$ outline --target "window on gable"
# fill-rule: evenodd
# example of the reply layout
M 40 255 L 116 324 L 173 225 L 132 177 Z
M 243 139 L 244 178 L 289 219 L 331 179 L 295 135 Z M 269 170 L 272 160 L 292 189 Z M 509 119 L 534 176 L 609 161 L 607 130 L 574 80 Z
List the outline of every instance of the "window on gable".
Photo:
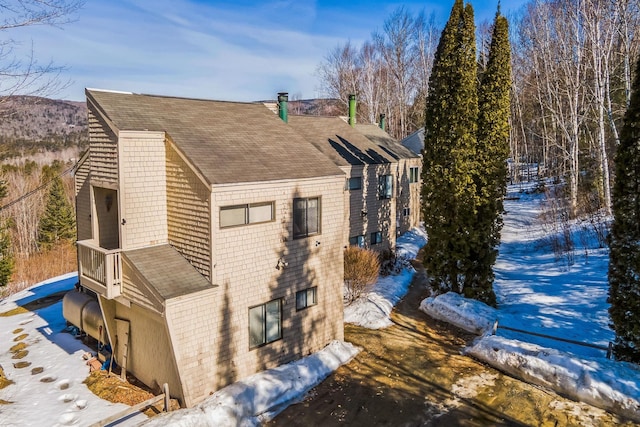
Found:
M 350 190 L 360 190 L 362 187 L 362 177 L 352 177 L 347 179 L 347 189 Z
M 259 203 L 222 207 L 220 209 L 220 227 L 223 228 L 249 224 L 268 222 L 274 220 L 274 202 L 267 202 L 263 203 Z
M 404 209 L 403 207 L 403 216 L 407 217 L 408 216 L 410 215 L 410 209 L 409 207 L 405 207 Z
M 255 348 L 273 342 L 282 338 L 282 299 L 276 299 L 264 304 L 253 307 L 249 309 L 249 332 L 250 348 Z
M 318 234 L 320 233 L 321 203 L 320 197 L 315 197 L 313 198 L 296 198 L 293 202 L 293 238 L 301 238 Z
M 312 287 L 310 288 L 296 292 L 296 310 L 302 310 L 309 307 L 317 304 L 317 287 Z
M 378 199 L 391 199 L 393 195 L 393 175 L 381 175 L 378 179 Z
M 378 232 L 371 233 L 371 244 L 373 245 L 382 243 L 382 233 L 378 231 Z
M 419 181 L 419 167 L 411 167 L 409 171 L 410 173 L 410 178 L 409 182 L 412 183 L 420 182 Z
M 359 236 L 354 236 L 349 238 L 349 245 L 353 246 L 364 247 L 365 245 L 365 239 L 364 235 L 357 235 Z

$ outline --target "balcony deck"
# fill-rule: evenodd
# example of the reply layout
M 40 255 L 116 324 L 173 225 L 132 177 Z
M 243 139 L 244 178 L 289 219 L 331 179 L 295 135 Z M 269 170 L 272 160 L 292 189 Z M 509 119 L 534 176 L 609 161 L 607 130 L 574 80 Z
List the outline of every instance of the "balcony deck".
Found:
M 102 248 L 93 240 L 77 241 L 79 264 L 79 275 L 80 283 L 85 286 L 108 299 L 112 299 L 121 295 L 122 291 L 122 274 L 121 249 L 108 249 Z

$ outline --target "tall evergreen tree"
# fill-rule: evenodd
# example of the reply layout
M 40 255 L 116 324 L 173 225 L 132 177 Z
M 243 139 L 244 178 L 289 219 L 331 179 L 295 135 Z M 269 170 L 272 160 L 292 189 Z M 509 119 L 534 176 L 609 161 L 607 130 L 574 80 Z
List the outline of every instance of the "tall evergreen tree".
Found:
M 428 240 L 425 250 L 424 263 L 432 279 L 432 286 L 442 291 L 452 290 L 461 293 L 471 247 L 478 238 L 474 229 L 476 214 L 477 196 L 473 179 L 475 166 L 475 153 L 478 107 L 476 72 L 475 29 L 471 4 L 464 6 L 462 0 L 455 0 L 450 17 L 442 33 L 435 56 L 425 114 L 425 146 L 423 154 L 423 211 Z
M 63 240 L 72 241 L 75 237 L 75 220 L 74 211 L 65 194 L 63 182 L 60 177 L 56 177 L 52 182 L 49 193 L 45 211 L 39 223 L 38 232 L 38 242 L 41 248 L 48 249 L 57 242 Z
M 502 226 L 503 199 L 506 192 L 507 162 L 509 154 L 511 66 L 510 59 L 510 47 L 507 18 L 501 16 L 499 8 L 494 21 L 491 43 L 486 66 L 479 78 L 480 83 L 478 94 L 479 101 L 478 130 L 476 153 L 477 167 L 474 179 L 479 201 L 477 209 L 476 229 L 480 235 L 476 246 L 471 249 L 469 261 L 470 267 L 465 276 L 464 293 L 466 297 L 474 298 L 491 305 L 496 305 L 496 297 L 493 288 L 494 273 L 493 268 L 498 254 L 497 247 L 500 241 L 500 233 Z
M 14 260 L 11 250 L 10 238 L 7 225 L 0 217 L 0 287 L 7 285 L 13 272 Z M 7 187 L 5 181 L 0 180 L 0 203 L 7 194 Z
M 629 106 L 626 112 L 615 159 L 616 180 L 613 189 L 613 221 L 610 233 L 610 255 L 608 276 L 610 287 L 608 300 L 611 305 L 609 310 L 615 335 L 614 353 L 618 359 L 640 363 L 640 154 L 640 59 L 639 57 Z

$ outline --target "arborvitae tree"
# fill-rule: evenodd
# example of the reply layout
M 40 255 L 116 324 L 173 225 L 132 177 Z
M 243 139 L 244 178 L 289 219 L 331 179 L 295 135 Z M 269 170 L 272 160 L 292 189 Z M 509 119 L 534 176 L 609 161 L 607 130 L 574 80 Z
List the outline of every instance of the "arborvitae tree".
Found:
M 423 208 L 425 225 L 428 235 L 424 263 L 432 280 L 432 286 L 441 291 L 452 290 L 461 293 L 471 248 L 478 239 L 474 227 L 476 216 L 477 196 L 473 179 L 475 168 L 475 153 L 478 107 L 476 74 L 475 29 L 471 4 L 464 7 L 462 0 L 455 0 L 450 17 L 442 33 L 436 53 L 430 83 L 425 114 L 425 146 L 423 154 Z
M 48 249 L 57 242 L 63 240 L 72 241 L 75 237 L 75 222 L 74 211 L 65 194 L 63 182 L 60 177 L 56 177 L 52 181 L 47 202 L 44 213 L 39 223 L 38 234 L 38 242 L 40 247 L 44 249 Z
M 615 183 L 613 189 L 613 221 L 610 233 L 610 255 L 608 276 L 610 285 L 608 301 L 611 305 L 609 310 L 615 335 L 614 353 L 617 359 L 640 363 L 640 244 L 640 171 L 640 58 L 639 58 L 629 106 L 626 112 L 615 159 Z
M 480 83 L 478 94 L 479 101 L 478 134 L 476 152 L 477 167 L 474 179 L 479 201 L 477 209 L 476 229 L 481 235 L 477 246 L 472 248 L 470 256 L 470 269 L 465 276 L 464 295 L 484 302 L 490 305 L 496 305 L 496 298 L 493 288 L 494 273 L 493 268 L 498 254 L 497 247 L 500 241 L 500 233 L 502 226 L 503 199 L 506 192 L 507 172 L 507 160 L 509 155 L 511 66 L 510 59 L 510 46 L 507 20 L 498 10 L 494 22 L 491 43 L 486 66 L 479 78 Z
M 0 217 L 0 287 L 7 285 L 13 272 L 14 263 L 14 259 L 11 251 L 11 247 L 7 224 Z M 0 180 L 0 203 L 7 194 L 7 187 L 5 181 Z

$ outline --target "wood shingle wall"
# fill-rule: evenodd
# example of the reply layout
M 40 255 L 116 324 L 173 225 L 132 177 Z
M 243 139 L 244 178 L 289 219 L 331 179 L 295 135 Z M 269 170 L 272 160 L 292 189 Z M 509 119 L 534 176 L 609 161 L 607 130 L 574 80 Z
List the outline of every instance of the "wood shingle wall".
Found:
M 95 114 L 89 102 L 88 118 L 90 142 L 90 159 L 92 180 L 101 183 L 101 185 L 108 185 L 112 188 L 116 187 L 118 183 L 118 164 L 117 137 L 100 115 Z
M 169 242 L 204 276 L 211 280 L 211 238 L 209 207 L 210 191 L 179 154 L 171 143 L 167 143 L 166 150 L 166 181 L 168 234 Z

